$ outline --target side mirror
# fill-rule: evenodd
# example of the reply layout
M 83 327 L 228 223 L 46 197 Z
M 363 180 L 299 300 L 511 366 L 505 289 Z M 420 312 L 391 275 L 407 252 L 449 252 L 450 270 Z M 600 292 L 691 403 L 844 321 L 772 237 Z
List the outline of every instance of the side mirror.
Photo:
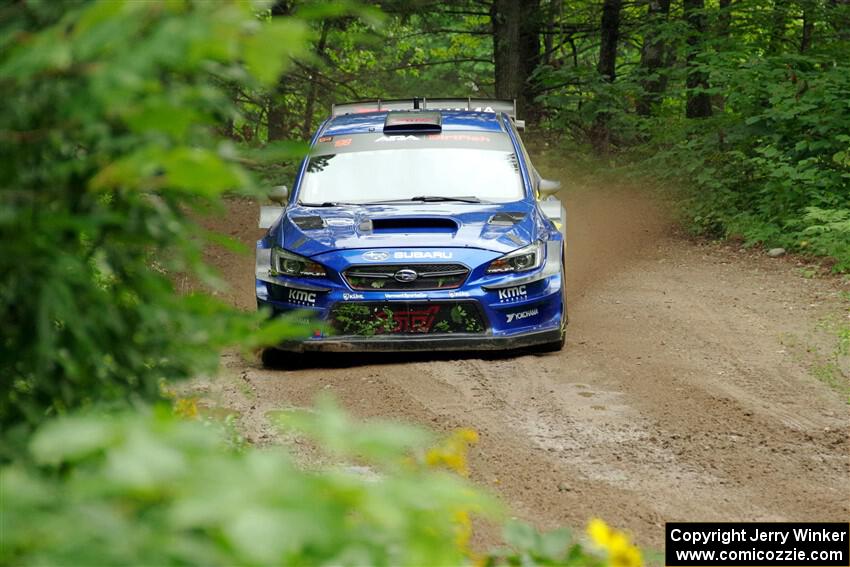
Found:
M 289 195 L 287 186 L 281 185 L 272 188 L 268 195 L 269 199 L 273 202 L 283 206 L 286 204 Z
M 545 197 L 554 196 L 561 188 L 561 182 L 556 180 L 541 179 L 538 185 L 538 189 L 541 195 Z

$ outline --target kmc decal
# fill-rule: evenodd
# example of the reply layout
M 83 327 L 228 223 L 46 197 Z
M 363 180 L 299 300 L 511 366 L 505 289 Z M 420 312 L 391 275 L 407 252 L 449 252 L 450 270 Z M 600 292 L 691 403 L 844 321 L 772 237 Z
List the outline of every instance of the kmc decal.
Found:
M 290 302 L 304 304 L 315 305 L 317 296 L 316 292 L 312 292 L 301 290 L 293 289 L 289 289 L 288 298 Z
M 507 323 L 517 321 L 538 315 L 539 312 L 537 308 L 532 309 L 520 312 L 512 313 L 507 313 Z
M 527 298 L 527 285 L 521 285 L 513 287 L 500 289 L 498 291 L 499 302 L 506 302 L 522 300 Z

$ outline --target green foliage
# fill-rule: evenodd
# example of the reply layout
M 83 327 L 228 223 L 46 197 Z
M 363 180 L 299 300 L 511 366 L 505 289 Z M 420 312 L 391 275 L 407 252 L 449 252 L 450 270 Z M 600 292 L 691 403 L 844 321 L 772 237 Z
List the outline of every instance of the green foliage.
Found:
M 807 207 L 802 220 L 802 227 L 801 233 L 811 241 L 811 247 L 816 254 L 837 258 L 838 262 L 835 266 L 835 270 L 850 271 L 850 209 L 845 208 L 833 209 L 823 209 L 816 207 Z M 802 244 L 809 245 L 806 240 Z
M 850 66 L 845 62 L 838 63 L 825 56 L 785 56 L 781 58 L 763 58 L 729 66 L 724 74 L 728 96 L 723 113 L 697 126 L 688 125 L 682 140 L 667 147 L 651 158 L 656 171 L 689 187 L 691 217 L 697 229 L 724 235 L 740 234 L 749 242 L 832 256 L 837 259 L 836 269 L 850 269 L 850 234 L 847 223 L 847 212 L 850 207 L 850 169 L 834 156 L 846 148 L 850 137 L 850 107 L 843 103 L 842 93 L 850 89 Z
M 460 305 L 456 305 L 451 310 L 450 315 L 451 321 L 460 326 L 460 331 L 473 332 L 480 332 L 483 330 L 478 319 L 470 315 L 464 307 Z
M 354 423 L 327 400 L 314 411 L 281 412 L 276 416 L 283 427 L 312 439 L 336 464 L 320 470 L 307 471 L 281 449 L 261 449 L 239 446 L 235 451 L 219 427 L 209 427 L 210 421 L 178 419 L 169 407 L 106 415 L 83 413 L 47 420 L 31 438 L 26 456 L 0 468 L 0 493 L 4 494 L 0 559 L 3 564 L 268 565 L 462 565 L 547 565 L 640 567 L 641 555 L 625 535 L 595 519 L 588 525 L 588 540 L 563 529 L 540 533 L 527 524 L 511 521 L 503 528 L 506 547 L 482 554 L 468 549 L 472 518 L 499 519 L 502 507 L 452 470 L 465 470 L 463 448 L 477 436 L 463 429 L 434 446 L 435 438 L 422 430 L 389 422 Z
M 492 92 L 492 41 L 488 34 L 490 25 L 488 12 L 479 6 L 435 5 L 423 9 L 415 3 L 395 1 L 380 3 L 386 14 L 349 2 L 330 3 L 313 0 L 297 0 L 278 4 L 279 8 L 309 20 L 314 36 L 312 53 L 303 63 L 288 71 L 286 77 L 271 89 L 248 89 L 236 86 L 231 91 L 244 110 L 243 117 L 234 123 L 231 135 L 236 139 L 253 142 L 281 137 L 306 140 L 326 117 L 332 104 L 344 101 L 377 98 L 387 99 L 414 96 L 483 96 Z M 292 172 L 290 168 L 275 179 L 275 183 L 285 183 Z M 446 28 L 458 33 L 439 33 Z
M 834 257 L 836 271 L 850 270 L 850 239 L 844 223 L 850 202 L 850 113 L 846 93 L 850 91 L 850 40 L 846 33 L 850 6 L 814 0 L 779 3 L 740 0 L 723 9 L 710 1 L 702 11 L 706 26 L 700 33 L 687 27 L 679 4 L 672 2 L 670 14 L 651 17 L 645 2 L 622 8 L 620 29 L 626 39 L 619 45 L 617 79 L 611 84 L 601 80 L 594 67 L 598 44 L 596 33 L 568 32 L 570 51 L 538 68 L 535 78 L 543 93 L 539 99 L 548 129 L 581 146 L 594 139 L 602 117 L 608 131 L 609 151 L 625 162 L 683 189 L 682 206 L 687 222 L 695 231 L 715 236 L 741 235 L 749 244 L 761 244 Z M 688 91 L 684 86 L 690 60 L 695 71 L 706 73 L 713 114 L 710 118 L 688 119 L 683 117 Z M 577 30 L 598 26 L 599 11 L 589 4 L 566 12 L 559 25 Z M 646 115 L 637 112 L 650 84 L 661 85 L 662 92 Z M 644 50 L 652 42 L 661 54 L 658 68 L 649 70 L 644 64 Z M 690 45 L 684 39 L 693 34 L 699 40 Z
M 379 312 L 375 312 L 368 306 L 355 303 L 347 303 L 336 306 L 334 313 L 334 320 L 341 333 L 366 336 L 372 336 L 378 333 L 388 333 L 392 331 L 396 323 L 393 317 L 393 312 L 388 308 L 384 308 Z
M 601 567 L 607 563 L 601 558 L 588 553 L 579 540 L 573 537 L 570 531 L 564 528 L 542 533 L 527 524 L 516 521 L 509 521 L 503 529 L 503 536 L 510 549 L 497 551 L 494 555 L 500 559 L 499 563 L 509 565 L 574 566 Z
M 196 422 L 175 419 L 167 409 L 146 414 L 122 414 L 109 417 L 82 415 L 51 420 L 38 431 L 29 445 L 34 467 L 19 463 L 5 467 L 0 474 L 0 490 L 4 495 L 3 544 L 0 548 L 0 562 L 7 564 L 111 564 L 300 565 L 331 564 L 354 565 L 456 565 L 466 561 L 465 549 L 454 543 L 461 512 L 494 516 L 499 508 L 459 476 L 415 465 L 408 456 L 424 451 L 430 436 L 421 431 L 393 425 L 355 423 L 327 405 L 321 412 L 290 415 L 285 421 L 311 433 L 339 458 L 355 458 L 369 469 L 338 467 L 310 473 L 297 466 L 282 450 L 227 451 L 215 431 Z
M 631 110 L 632 104 L 640 92 L 639 84 L 629 79 L 608 83 L 591 67 L 567 67 L 551 68 L 543 65 L 536 73 L 535 79 L 545 93 L 539 97 L 539 102 L 551 109 L 550 117 L 545 126 L 564 140 L 580 147 L 591 142 L 594 135 L 594 127 L 601 116 L 605 117 L 613 144 L 622 147 L 641 140 L 645 126 Z
M 250 336 L 260 318 L 236 312 L 202 294 L 175 294 L 173 274 L 188 273 L 211 287 L 221 285 L 200 260 L 205 235 L 189 218 L 211 207 L 224 192 L 252 190 L 253 184 L 233 143 L 220 140 L 213 127 L 237 114 L 222 85 L 226 80 L 256 87 L 269 86 L 304 47 L 308 31 L 299 19 L 259 20 L 250 2 L 139 2 L 119 0 L 79 4 L 19 3 L 5 7 L 0 36 L 0 89 L 4 100 L 0 136 L 4 149 L 0 162 L 0 319 L 5 324 L 0 353 L 0 427 L 6 432 L 14 425 L 29 427 L 48 415 L 97 401 L 107 403 L 158 397 L 161 379 L 181 379 L 216 365 L 219 346 Z M 251 339 L 256 342 L 278 340 L 287 325 L 276 323 Z

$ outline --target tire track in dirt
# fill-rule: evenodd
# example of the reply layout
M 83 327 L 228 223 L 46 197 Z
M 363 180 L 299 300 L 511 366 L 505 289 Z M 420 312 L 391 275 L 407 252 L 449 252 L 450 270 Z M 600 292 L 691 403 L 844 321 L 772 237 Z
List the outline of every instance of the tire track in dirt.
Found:
M 270 371 L 234 356 L 225 359 L 224 379 L 207 386 L 219 392 L 218 403 L 242 412 L 242 427 L 256 443 L 280 442 L 264 419 L 272 409 L 309 405 L 318 393 L 330 392 L 354 415 L 404 420 L 442 431 L 472 426 L 482 439 L 471 455 L 472 479 L 500 494 L 514 514 L 542 526 L 582 525 L 593 515 L 632 531 L 642 545 L 661 547 L 665 520 L 845 520 L 850 514 L 850 414 L 846 400 L 810 375 L 809 363 L 782 342 L 786 336 L 827 349 L 829 337 L 815 327 L 824 316 L 847 316 L 838 293 L 841 281 L 800 279 L 791 263 L 729 248 L 697 244 L 672 235 L 663 214 L 641 193 L 610 189 L 569 194 L 568 284 L 572 309 L 567 349 L 552 355 L 327 356 L 308 359 L 299 370 Z M 253 260 L 211 250 L 209 258 L 235 286 L 224 297 L 245 309 L 253 306 Z M 233 201 L 228 216 L 209 224 L 251 245 L 257 208 L 248 201 Z

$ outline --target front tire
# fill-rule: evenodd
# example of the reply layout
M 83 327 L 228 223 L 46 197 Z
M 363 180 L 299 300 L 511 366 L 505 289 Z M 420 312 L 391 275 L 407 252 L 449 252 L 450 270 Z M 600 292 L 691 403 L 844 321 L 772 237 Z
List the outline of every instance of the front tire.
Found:
M 266 348 L 262 350 L 260 358 L 263 368 L 268 369 L 280 369 L 284 367 L 286 363 L 284 353 L 278 349 L 272 348 Z

